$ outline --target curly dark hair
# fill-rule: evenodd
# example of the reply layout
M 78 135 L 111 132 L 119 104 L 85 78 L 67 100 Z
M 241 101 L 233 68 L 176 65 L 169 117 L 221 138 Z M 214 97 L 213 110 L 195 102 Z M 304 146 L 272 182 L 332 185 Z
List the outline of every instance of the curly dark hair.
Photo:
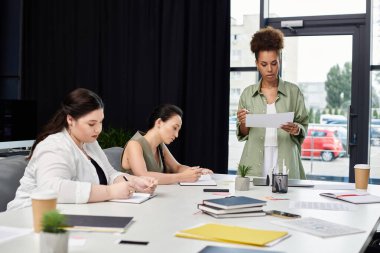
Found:
M 250 43 L 251 50 L 255 55 L 256 61 L 258 58 L 258 53 L 261 51 L 268 51 L 275 50 L 279 53 L 277 54 L 279 55 L 284 46 L 284 34 L 278 29 L 269 26 L 261 29 L 254 34 Z

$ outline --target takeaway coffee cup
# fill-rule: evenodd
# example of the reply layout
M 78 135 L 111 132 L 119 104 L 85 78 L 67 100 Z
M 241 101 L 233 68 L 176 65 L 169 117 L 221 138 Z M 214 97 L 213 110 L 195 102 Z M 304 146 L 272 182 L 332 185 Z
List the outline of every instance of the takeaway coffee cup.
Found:
M 355 172 L 355 185 L 356 189 L 362 190 L 366 190 L 368 186 L 368 183 L 370 171 L 370 166 L 367 164 L 357 164 L 354 166 Z
M 40 192 L 36 192 L 31 194 L 32 206 L 33 213 L 34 231 L 36 232 L 40 232 L 41 230 L 41 223 L 43 214 L 49 211 L 56 209 L 57 195 L 54 191 L 42 191 Z

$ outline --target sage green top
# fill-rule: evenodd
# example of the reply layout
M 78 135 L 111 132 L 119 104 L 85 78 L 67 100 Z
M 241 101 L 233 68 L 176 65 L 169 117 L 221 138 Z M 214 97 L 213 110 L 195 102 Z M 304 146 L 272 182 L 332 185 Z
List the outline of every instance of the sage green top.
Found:
M 307 133 L 308 121 L 308 113 L 305 106 L 303 95 L 297 85 L 284 81 L 279 77 L 278 90 L 278 95 L 275 104 L 277 113 L 290 112 L 295 112 L 293 122 L 297 124 L 300 129 L 300 133 L 296 136 L 292 135 L 281 129 L 277 129 L 278 157 L 278 164 L 282 167 L 282 161 L 285 160 L 286 165 L 289 170 L 289 178 L 302 179 L 306 178 L 300 155 L 301 155 L 301 145 Z M 263 177 L 262 173 L 262 169 L 264 161 L 264 152 L 265 128 L 249 128 L 249 133 L 246 137 L 240 133 L 239 124 L 238 122 L 236 133 L 239 141 L 246 141 L 241 158 L 240 164 L 251 166 L 251 169 L 247 175 Z M 261 84 L 262 80 L 257 84 L 251 85 L 244 89 L 239 101 L 239 109 L 244 108 L 255 114 L 265 114 L 267 106 L 266 98 L 261 91 Z
M 161 155 L 157 147 L 157 151 L 159 156 L 159 164 L 156 160 L 153 153 L 150 145 L 147 140 L 143 137 L 146 133 L 139 131 L 137 131 L 133 137 L 130 139 L 137 141 L 141 146 L 142 147 L 144 160 L 148 171 L 157 172 L 163 172 L 163 160 Z M 128 173 L 133 175 L 133 171 L 129 168 L 124 168 Z M 164 150 L 162 146 L 165 144 L 160 144 L 163 150 Z M 124 148 L 125 149 L 128 143 L 127 143 Z

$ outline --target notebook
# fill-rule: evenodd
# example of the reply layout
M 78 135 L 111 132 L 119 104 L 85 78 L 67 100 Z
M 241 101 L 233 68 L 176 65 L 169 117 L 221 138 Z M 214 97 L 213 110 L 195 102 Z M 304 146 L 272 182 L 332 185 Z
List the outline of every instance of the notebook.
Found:
M 192 228 L 180 231 L 176 233 L 176 237 L 180 237 L 194 239 L 214 241 L 221 242 L 234 243 L 259 246 L 267 246 L 272 245 L 272 243 L 280 241 L 281 239 L 285 239 L 288 235 L 288 233 L 284 231 L 261 230 L 236 226 L 227 225 L 221 224 L 205 224 Z
M 288 179 L 288 187 L 310 187 L 310 188 L 314 187 L 314 183 L 313 182 L 308 180 L 294 179 Z M 254 187 L 255 186 L 269 186 L 269 185 L 266 178 L 254 178 L 252 179 Z
M 217 186 L 217 184 L 215 180 L 213 180 L 210 174 L 204 174 L 206 175 L 202 175 L 198 180 L 199 181 L 193 182 L 180 182 L 179 185 L 184 186 Z
M 124 232 L 128 224 L 132 221 L 133 217 L 106 216 L 79 215 L 73 215 L 65 214 L 66 220 L 67 230 L 83 231 L 104 232 L 117 232 L 121 233 Z
M 241 208 L 233 209 L 225 209 L 211 206 L 200 204 L 198 204 L 198 209 L 212 213 L 217 214 L 227 214 L 232 213 L 249 212 L 262 211 L 262 206 L 254 207 Z
M 242 208 L 260 206 L 266 205 L 266 201 L 261 200 L 243 196 L 231 196 L 229 197 L 222 198 L 216 199 L 211 199 L 205 200 L 204 199 L 203 204 L 224 209 L 229 209 Z
M 133 196 L 127 199 L 113 199 L 109 201 L 113 202 L 130 203 L 139 204 L 156 196 L 156 194 L 150 195 L 152 194 L 146 193 L 134 193 Z
M 380 203 L 380 197 L 375 195 L 372 195 L 366 192 L 352 191 L 347 191 L 345 192 L 333 192 L 335 193 L 330 192 L 324 193 L 320 193 L 321 197 L 322 196 L 328 197 L 344 201 L 355 204 L 363 204 L 376 203 Z
M 346 235 L 365 232 L 365 231 L 355 228 L 323 220 L 309 217 L 304 217 L 306 218 L 301 218 L 292 220 L 282 221 L 273 221 L 271 222 L 280 225 L 293 229 L 311 234 L 319 237 L 326 238 Z
M 237 248 L 226 247 L 216 246 L 206 246 L 206 247 L 202 249 L 199 253 L 281 253 L 277 251 L 266 251 L 255 249 Z
M 262 211 L 246 212 L 236 213 L 218 214 L 213 213 L 205 211 L 202 212 L 206 214 L 207 214 L 215 218 L 231 218 L 248 217 L 252 217 L 265 216 L 266 214 L 266 213 Z

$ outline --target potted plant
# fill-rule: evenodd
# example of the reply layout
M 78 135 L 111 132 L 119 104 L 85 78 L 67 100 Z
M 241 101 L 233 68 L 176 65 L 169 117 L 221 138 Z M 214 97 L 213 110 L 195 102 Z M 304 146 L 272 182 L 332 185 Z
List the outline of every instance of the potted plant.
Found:
M 129 130 L 125 130 L 121 128 L 117 128 L 109 127 L 108 128 L 103 130 L 99 136 L 97 140 L 99 144 L 102 148 L 103 149 L 114 147 L 124 147 L 127 142 L 134 134 L 133 132 Z
M 246 165 L 238 164 L 238 174 L 235 180 L 235 190 L 242 191 L 248 191 L 249 189 L 249 182 L 250 180 L 247 176 L 246 178 L 247 173 L 251 170 L 251 167 Z
M 40 237 L 40 253 L 68 253 L 68 233 L 65 229 L 65 215 L 61 214 L 56 210 L 45 212 L 42 218 L 42 231 Z

